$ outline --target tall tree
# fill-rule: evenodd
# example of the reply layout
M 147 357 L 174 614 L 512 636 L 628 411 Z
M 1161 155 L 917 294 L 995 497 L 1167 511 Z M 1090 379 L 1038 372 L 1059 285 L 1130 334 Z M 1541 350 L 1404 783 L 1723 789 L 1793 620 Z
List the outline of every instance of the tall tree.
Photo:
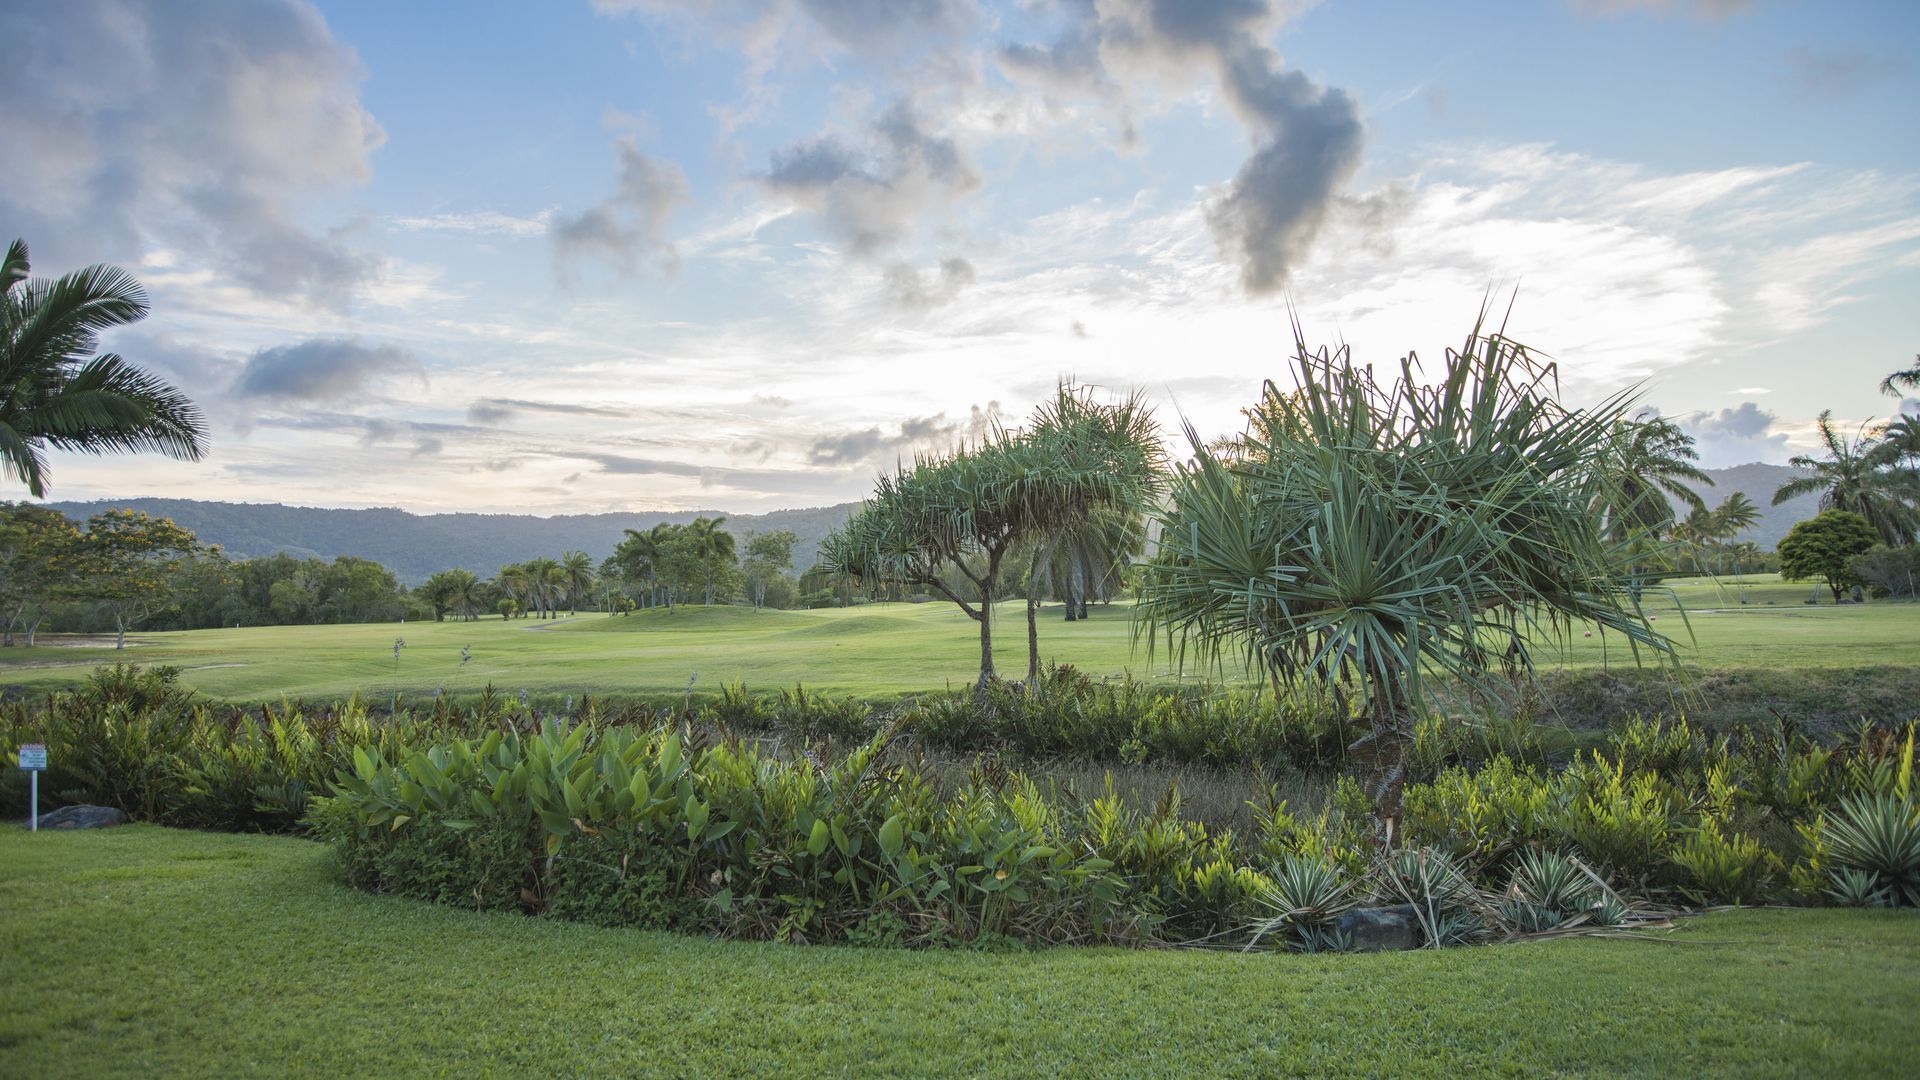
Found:
M 1613 426 L 1601 467 L 1594 472 L 1593 508 L 1604 515 L 1606 536 L 1619 543 L 1638 533 L 1655 538 L 1670 528 L 1676 521 L 1671 499 L 1677 499 L 1691 510 L 1705 510 L 1705 502 L 1690 484 L 1712 485 L 1714 480 L 1697 466 L 1698 456 L 1692 437 L 1670 419 L 1645 412 L 1635 417 L 1618 420 Z
M 1790 459 L 1789 465 L 1812 474 L 1788 481 L 1775 491 L 1772 501 L 1775 506 L 1801 495 L 1819 491 L 1819 508 L 1845 510 L 1866 519 L 1883 541 L 1892 547 L 1911 542 L 1920 526 L 1920 512 L 1915 505 L 1920 499 L 1920 482 L 1912 470 L 1900 468 L 1884 459 L 1877 440 L 1863 433 L 1851 439 L 1836 432 L 1830 409 L 1819 416 L 1818 429 L 1826 453 L 1824 458 L 1801 454 Z
M 594 574 L 591 558 L 584 551 L 572 550 L 564 553 L 559 560 L 564 580 L 564 590 L 567 597 L 570 613 L 576 613 L 581 599 L 591 595 L 594 584 Z
M 715 582 L 717 573 L 733 567 L 736 562 L 736 542 L 733 536 L 720 528 L 726 519 L 722 517 L 711 518 L 699 517 L 685 528 L 704 579 L 704 602 L 707 607 L 715 603 Z
M 112 614 L 116 633 L 116 649 L 124 649 L 127 630 L 173 602 L 175 583 L 183 564 L 199 550 L 194 535 L 167 518 L 154 518 L 140 511 L 110 510 L 90 518 L 81 544 L 81 595 L 103 602 Z
M 1604 515 L 1588 497 L 1615 447 L 1615 429 L 1629 402 L 1619 395 L 1586 412 L 1564 407 L 1554 395 L 1554 371 L 1500 332 L 1486 332 L 1484 311 L 1459 350 L 1450 350 L 1437 384 L 1422 376 L 1410 355 L 1389 386 L 1353 363 L 1347 349 L 1308 351 L 1297 326 L 1293 381 L 1299 386 L 1249 431 L 1250 453 L 1223 461 L 1194 438 L 1194 458 L 1178 470 L 1140 602 L 1143 625 L 1177 654 L 1207 660 L 1238 652 L 1279 685 L 1304 676 L 1357 687 L 1369 730 L 1354 747 L 1369 759 L 1376 818 L 1384 840 L 1395 834 L 1414 718 L 1427 708 L 1431 672 L 1490 687 L 1509 662 L 1530 671 L 1530 644 L 1542 633 L 1563 639 L 1581 625 L 1621 634 L 1634 648 L 1672 657 L 1672 646 L 1633 605 L 1616 547 L 1603 538 Z
M 51 603 L 72 588 L 78 567 L 80 534 L 69 519 L 58 511 L 26 503 L 0 503 L 0 620 L 0 645 L 12 646 L 16 626 L 24 632 L 28 647 L 34 645 L 37 629 Z
M 756 611 L 764 606 L 769 585 L 792 568 L 792 552 L 799 539 L 791 530 L 776 530 L 769 532 L 754 532 L 747 535 L 743 570 L 750 601 Z
M 181 460 L 199 460 L 206 452 L 207 430 L 199 409 L 178 390 L 113 353 L 95 354 L 101 332 L 140 321 L 149 312 L 145 291 L 128 273 L 114 266 L 94 265 L 52 280 L 29 280 L 29 253 L 24 241 L 14 240 L 0 263 L 0 469 L 25 484 L 34 497 L 45 496 L 48 481 L 47 448 L 94 454 L 156 451 Z

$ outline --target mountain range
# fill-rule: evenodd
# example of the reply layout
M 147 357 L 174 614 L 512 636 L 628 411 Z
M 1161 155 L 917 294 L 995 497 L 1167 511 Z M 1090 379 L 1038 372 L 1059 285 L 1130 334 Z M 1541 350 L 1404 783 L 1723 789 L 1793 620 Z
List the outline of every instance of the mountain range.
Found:
M 420 515 L 394 508 L 346 509 L 157 498 L 130 498 L 48 504 L 77 520 L 111 508 L 133 509 L 169 518 L 235 557 L 257 557 L 283 551 L 301 557 L 360 556 L 388 565 L 405 584 L 414 585 L 440 569 L 463 567 L 490 577 L 501 565 L 578 549 L 597 560 L 609 555 L 628 529 L 644 530 L 662 522 L 685 523 L 699 516 L 724 516 L 727 530 L 741 536 L 750 531 L 792 530 L 799 538 L 793 554 L 796 572 L 813 565 L 821 540 L 857 509 L 857 503 L 738 516 L 717 511 L 619 512 L 549 516 L 461 513 Z M 1705 472 L 1716 482 L 1700 492 L 1710 506 L 1740 490 L 1761 507 L 1761 520 L 1741 537 L 1771 551 L 1792 524 L 1817 512 L 1817 496 L 1809 495 L 1772 507 L 1772 491 L 1799 473 L 1785 466 L 1756 463 Z
M 573 550 L 584 550 L 597 562 L 611 554 L 627 529 L 646 530 L 659 523 L 687 523 L 700 516 L 724 516 L 726 530 L 743 539 L 747 532 L 787 529 L 795 533 L 794 565 L 796 572 L 813 565 L 821 539 L 847 519 L 858 503 L 737 515 L 717 511 L 619 512 L 549 516 L 461 513 L 419 515 L 395 508 L 347 509 L 158 498 L 126 498 L 47 504 L 77 521 L 109 509 L 130 509 L 170 518 L 208 544 L 219 544 L 231 557 L 250 558 L 284 552 L 300 557 L 334 558 L 345 554 L 374 560 L 392 569 L 403 583 L 414 586 L 436 571 L 460 566 L 490 578 L 502 565 Z

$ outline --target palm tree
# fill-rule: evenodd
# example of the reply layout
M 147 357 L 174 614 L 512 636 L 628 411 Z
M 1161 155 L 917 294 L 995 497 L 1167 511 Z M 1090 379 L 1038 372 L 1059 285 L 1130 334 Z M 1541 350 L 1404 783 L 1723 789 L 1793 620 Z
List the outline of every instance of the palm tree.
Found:
M 1692 438 L 1669 418 L 1644 414 L 1616 422 L 1602 467 L 1595 472 L 1596 489 L 1591 499 L 1592 508 L 1604 515 L 1606 535 L 1617 543 L 1638 532 L 1654 537 L 1670 529 L 1676 518 L 1669 495 L 1693 510 L 1705 510 L 1705 503 L 1687 482 L 1712 486 L 1714 481 L 1693 463 L 1699 459 Z
M 1913 389 L 1920 389 L 1920 355 L 1916 355 L 1914 366 L 1891 374 L 1879 384 L 1882 391 L 1890 396 L 1898 396 L 1900 388 Z
M 1730 540 L 1760 520 L 1760 509 L 1742 491 L 1736 491 L 1727 496 L 1713 511 L 1717 536 Z
M 97 264 L 52 280 L 28 280 L 29 254 L 24 241 L 14 240 L 0 265 L 0 470 L 23 482 L 36 498 L 45 496 L 49 474 L 45 448 L 96 454 L 155 451 L 180 460 L 199 461 L 207 451 L 207 429 L 200 410 L 177 389 L 135 367 L 116 353 L 95 354 L 101 332 L 140 321 L 149 311 L 144 290 L 127 272 L 115 267 Z
M 560 564 L 564 580 L 564 589 L 569 601 L 570 613 L 576 613 L 581 597 L 590 595 L 594 584 L 594 573 L 591 558 L 583 551 L 574 550 L 563 553 Z
M 1920 527 L 1920 515 L 1914 505 L 1920 494 L 1914 471 L 1895 467 L 1884 458 L 1877 440 L 1863 433 L 1850 440 L 1835 430 L 1830 410 L 1819 415 L 1818 428 L 1827 456 L 1795 455 L 1788 465 L 1812 473 L 1785 483 L 1774 494 L 1772 501 L 1775 506 L 1806 493 L 1820 492 L 1820 510 L 1842 509 L 1865 517 L 1890 547 L 1910 542 Z
M 704 570 L 705 586 L 705 604 L 711 607 L 714 601 L 714 580 L 717 566 L 732 566 L 736 559 L 736 545 L 734 536 L 720 529 L 726 518 L 703 518 L 697 518 L 687 527 L 693 538 L 694 548 Z
M 1920 462 L 1920 414 L 1903 414 L 1890 422 L 1880 431 L 1878 444 L 1875 448 L 1883 464 L 1903 465 L 1909 468 Z
M 1140 608 L 1141 626 L 1180 657 L 1208 661 L 1237 652 L 1276 686 L 1304 677 L 1357 687 L 1369 730 L 1353 747 L 1369 758 L 1376 822 L 1383 841 L 1394 837 L 1414 719 L 1427 708 L 1435 674 L 1490 688 L 1507 664 L 1530 669 L 1530 643 L 1542 632 L 1564 640 L 1579 626 L 1596 627 L 1670 660 L 1674 644 L 1651 627 L 1632 599 L 1618 547 L 1603 539 L 1604 515 L 1591 501 L 1598 471 L 1618 472 L 1618 426 L 1629 400 L 1617 395 L 1589 412 L 1565 408 L 1553 396 L 1553 371 L 1500 332 L 1486 333 L 1484 311 L 1460 350 L 1449 350 L 1440 382 L 1424 378 L 1409 355 L 1391 386 L 1354 364 L 1346 348 L 1309 352 L 1296 325 L 1295 394 L 1282 397 L 1248 435 L 1252 451 L 1238 461 L 1218 459 L 1195 438 L 1194 459 L 1178 469 L 1154 561 L 1147 563 Z
M 485 600 L 485 587 L 475 574 L 463 568 L 457 568 L 447 572 L 445 602 L 454 611 L 468 621 L 475 619 Z
M 495 585 L 507 599 L 515 602 L 523 613 L 528 611 L 532 608 L 533 593 L 532 582 L 526 566 L 519 564 L 508 564 L 501 567 L 495 578 Z

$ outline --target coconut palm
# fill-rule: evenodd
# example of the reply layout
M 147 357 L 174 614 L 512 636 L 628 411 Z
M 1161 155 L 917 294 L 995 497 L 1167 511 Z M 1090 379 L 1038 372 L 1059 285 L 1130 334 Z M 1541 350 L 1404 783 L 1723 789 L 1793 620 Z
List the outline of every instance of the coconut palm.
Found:
M 594 585 L 594 573 L 591 558 L 583 551 L 574 550 L 563 553 L 560 562 L 563 579 L 563 591 L 568 600 L 570 613 L 576 613 L 581 598 L 590 596 Z
M 1565 408 L 1554 397 L 1554 372 L 1500 332 L 1485 333 L 1484 311 L 1461 349 L 1448 351 L 1442 379 L 1429 386 L 1410 355 L 1389 387 L 1352 361 L 1347 350 L 1309 352 L 1296 325 L 1295 394 L 1282 396 L 1248 433 L 1249 453 L 1239 461 L 1221 460 L 1194 438 L 1194 458 L 1177 471 L 1154 559 L 1147 564 L 1139 609 L 1144 633 L 1185 662 L 1240 654 L 1276 686 L 1304 676 L 1357 687 L 1369 730 L 1354 746 L 1370 760 L 1375 813 L 1383 839 L 1395 832 L 1413 721 L 1427 706 L 1431 670 L 1488 688 L 1507 664 L 1530 671 L 1530 644 L 1544 634 L 1564 639 L 1582 625 L 1621 635 L 1634 649 L 1672 658 L 1673 643 L 1652 628 L 1632 600 L 1617 548 L 1603 538 L 1604 515 L 1591 502 L 1598 472 L 1611 468 L 1628 399 L 1617 395 L 1589 412 Z
M 522 613 L 530 611 L 533 606 L 533 584 L 526 566 L 518 564 L 508 564 L 501 567 L 496 575 L 494 583 L 505 598 L 514 602 Z
M 101 332 L 140 321 L 149 311 L 144 290 L 127 272 L 112 266 L 94 265 L 53 280 L 29 280 L 29 253 L 24 241 L 14 240 L 0 265 L 0 470 L 24 483 L 35 497 L 45 496 L 48 481 L 47 448 L 95 454 L 155 451 L 180 460 L 198 461 L 206 452 L 207 429 L 199 409 L 178 390 L 113 353 L 95 354 Z
M 1903 414 L 1890 422 L 1881 429 L 1875 450 L 1883 464 L 1895 465 L 1911 468 L 1920 462 L 1920 414 Z
M 714 601 L 714 586 L 716 570 L 720 567 L 734 565 L 736 558 L 736 543 L 733 535 L 720 529 L 726 518 L 701 518 L 694 519 L 687 527 L 704 574 L 705 588 L 705 604 L 710 607 Z
M 1659 415 L 1644 414 L 1616 422 L 1602 466 L 1595 474 L 1596 488 L 1591 498 L 1593 508 L 1605 515 L 1606 536 L 1620 542 L 1637 532 L 1656 537 L 1675 523 L 1674 498 L 1692 510 L 1705 510 L 1704 500 L 1688 483 L 1712 486 L 1714 481 L 1695 464 L 1698 458 L 1693 439 L 1672 421 Z
M 1783 484 L 1772 496 L 1774 506 L 1807 493 L 1820 492 L 1820 510 L 1841 509 L 1863 516 L 1887 544 L 1895 546 L 1910 542 L 1920 527 L 1920 513 L 1914 504 L 1920 500 L 1920 487 L 1913 470 L 1897 468 L 1884 458 L 1879 441 L 1863 432 L 1850 439 L 1836 432 L 1830 410 L 1819 415 L 1818 430 L 1827 455 L 1818 458 L 1802 454 L 1789 459 L 1789 466 L 1811 473 Z
M 1760 509 L 1742 491 L 1736 491 L 1727 496 L 1713 511 L 1716 538 L 1730 540 L 1755 524 L 1760 520 Z

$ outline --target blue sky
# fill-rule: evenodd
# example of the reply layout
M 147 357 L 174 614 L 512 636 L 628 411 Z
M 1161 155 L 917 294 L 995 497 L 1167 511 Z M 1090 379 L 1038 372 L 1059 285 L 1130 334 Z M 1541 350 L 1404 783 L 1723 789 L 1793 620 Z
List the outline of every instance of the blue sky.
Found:
M 550 3 L 81 3 L 0 11 L 0 31 L 24 56 L 1 77 L 0 153 L 21 175 L 0 192 L 0 221 L 32 243 L 40 273 L 106 260 L 133 268 L 153 293 L 154 315 L 111 346 L 177 381 L 205 405 L 216 434 L 210 461 L 59 458 L 55 497 L 169 495 L 330 505 L 549 512 L 668 507 L 756 510 L 859 498 L 878 469 L 965 437 L 996 414 L 1017 420 L 1061 375 L 1154 394 L 1164 419 L 1224 434 L 1266 378 L 1284 378 L 1289 301 L 1316 340 L 1347 341 L 1361 358 L 1388 364 L 1411 350 L 1434 360 L 1464 333 L 1486 288 L 1519 289 L 1514 335 L 1559 360 L 1568 397 L 1589 402 L 1630 384 L 1696 433 L 1708 465 L 1781 460 L 1805 446 L 1823 408 L 1852 426 L 1901 407 L 1873 385 L 1920 350 L 1920 4 L 1624 0 L 1465 4 L 1255 0 L 1104 0 L 995 4 L 958 0 L 556 0 Z

